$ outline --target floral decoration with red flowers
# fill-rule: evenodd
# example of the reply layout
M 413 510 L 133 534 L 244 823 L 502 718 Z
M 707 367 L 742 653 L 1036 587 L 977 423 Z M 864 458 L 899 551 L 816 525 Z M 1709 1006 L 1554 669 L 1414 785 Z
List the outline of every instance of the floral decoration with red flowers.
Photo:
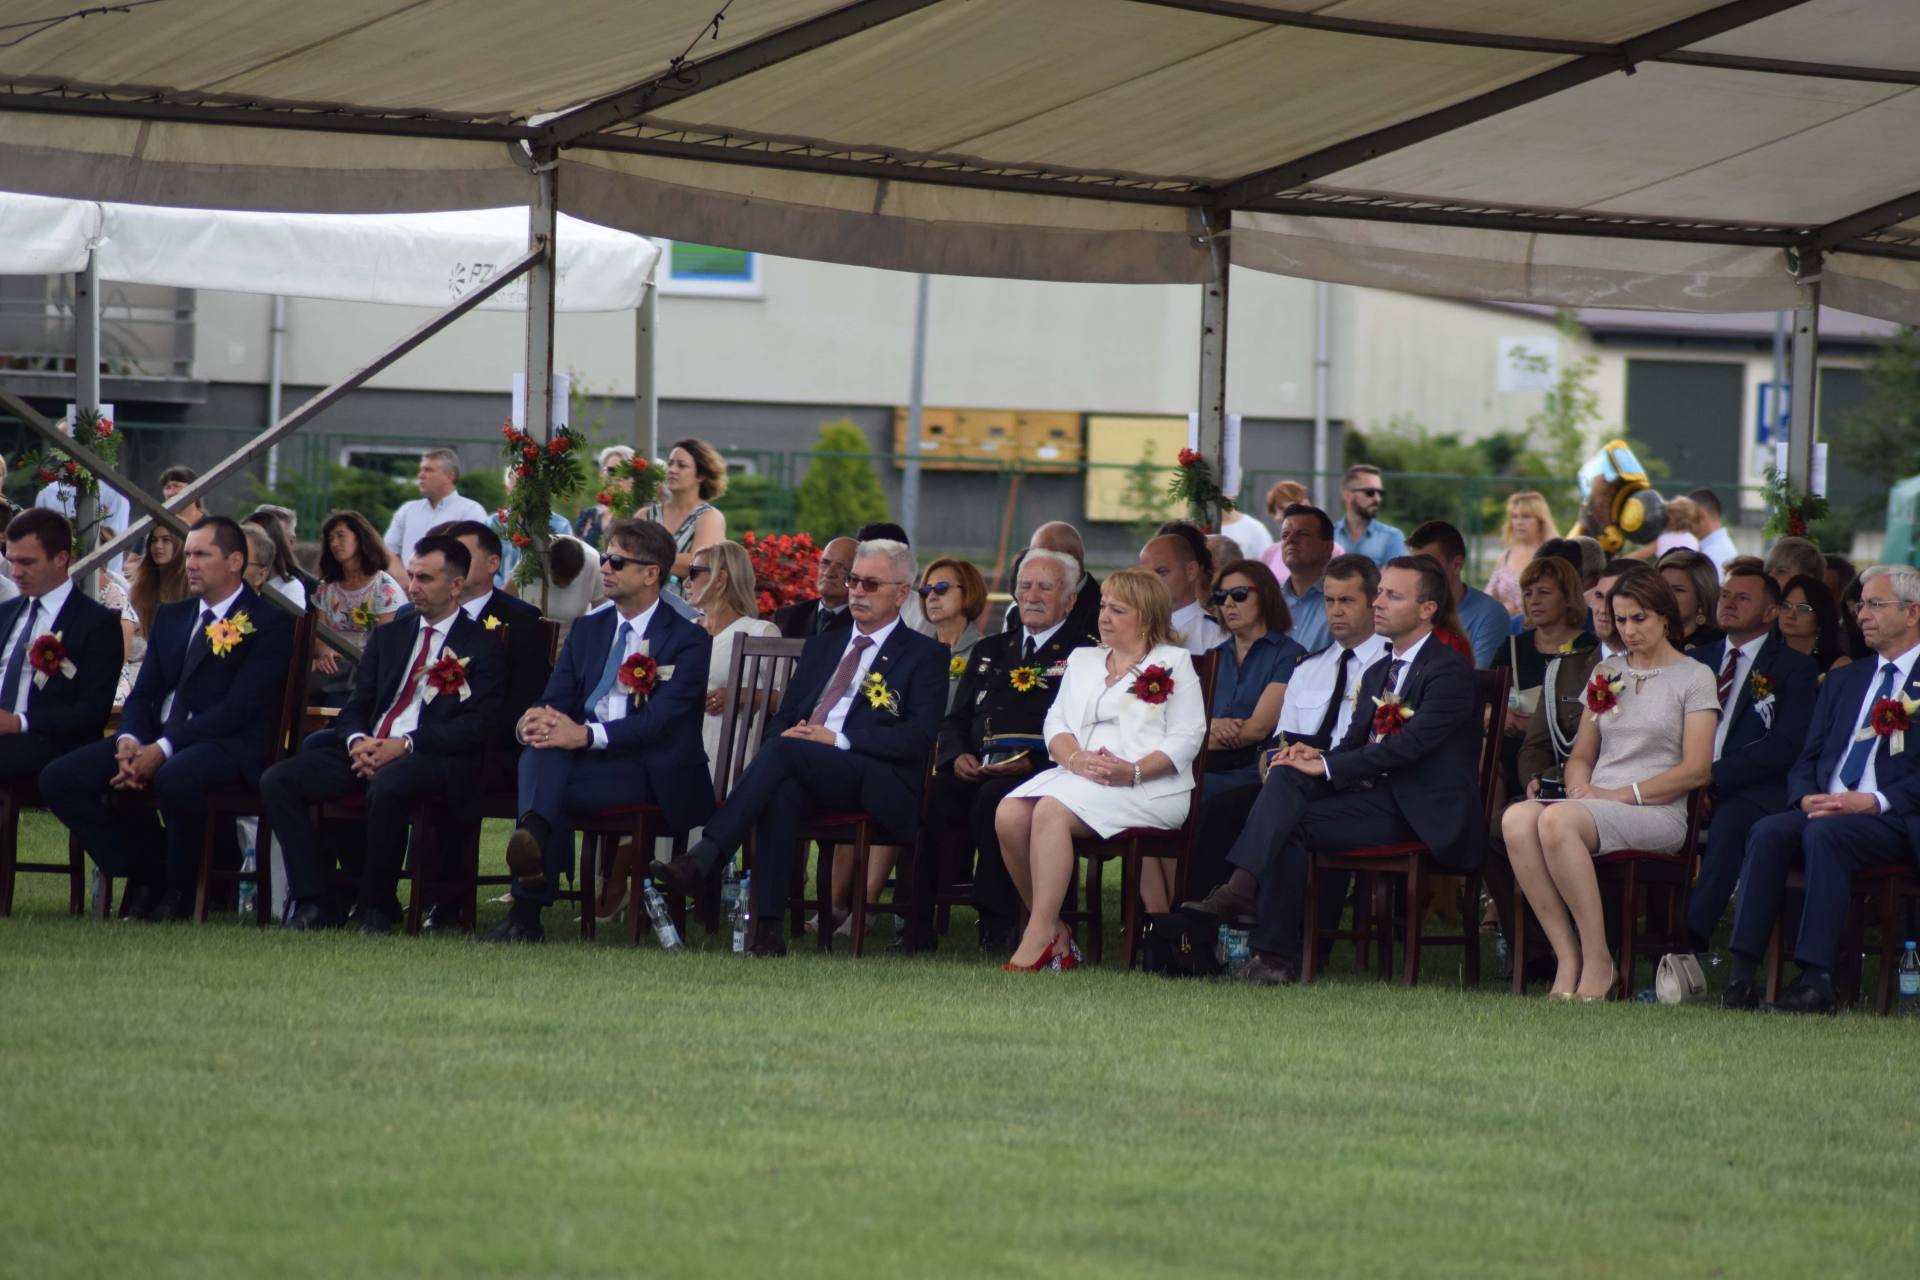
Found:
M 761 536 L 749 529 L 740 538 L 755 571 L 758 611 L 763 619 L 782 607 L 814 597 L 820 553 L 809 534 Z
M 422 694 L 423 703 L 432 701 L 434 697 L 443 694 L 455 694 L 461 702 L 466 700 L 472 695 L 467 676 L 467 666 L 470 659 L 460 657 L 451 651 L 443 649 L 441 657 L 426 669 L 423 676 L 425 687 Z
M 1169 486 L 1169 493 L 1172 498 L 1191 507 L 1206 531 L 1211 532 L 1213 521 L 1219 514 L 1233 509 L 1234 504 L 1224 493 L 1215 475 L 1211 464 L 1202 453 L 1191 448 L 1183 448 L 1177 456 L 1178 467 Z
M 580 439 L 569 426 L 558 426 L 544 443 L 509 422 L 502 426 L 503 452 L 515 478 L 501 522 L 508 541 L 518 549 L 544 548 L 556 503 L 565 504 L 584 487 L 585 479 L 578 458 Z M 544 576 L 543 555 L 529 553 L 520 557 L 512 579 L 519 584 L 535 582 Z
M 1877 699 L 1870 709 L 1866 725 L 1855 736 L 1855 741 L 1863 741 L 1875 736 L 1887 739 L 1889 755 L 1898 755 L 1904 751 L 1906 733 L 1912 727 L 1915 715 L 1920 712 L 1920 701 L 1900 694 L 1890 697 Z
M 1410 705 L 1404 703 L 1396 693 L 1387 693 L 1375 699 L 1376 706 L 1372 726 L 1374 738 L 1377 741 L 1398 733 L 1415 714 Z
M 1166 702 L 1174 688 L 1175 684 L 1168 667 L 1156 664 L 1143 669 L 1132 684 L 1131 691 L 1136 698 L 1149 705 L 1159 705 Z
M 57 673 L 71 679 L 78 670 L 67 656 L 61 632 L 54 632 L 40 635 L 32 642 L 28 651 L 29 664 L 35 673 L 33 680 L 36 688 L 43 688 L 49 679 Z
M 624 660 L 618 670 L 617 679 L 619 686 L 625 690 L 636 707 L 654 692 L 659 684 L 671 679 L 674 669 L 673 665 L 660 665 L 649 655 L 649 642 L 643 639 L 638 649 Z
M 98 495 L 99 479 L 59 447 L 25 452 L 13 465 L 14 469 L 36 473 L 42 484 L 61 483 L 71 485 L 78 495 Z M 79 411 L 70 424 L 63 424 L 72 439 L 110 465 L 117 465 L 122 437 L 116 430 L 113 421 L 94 411 Z M 78 533 L 85 534 L 98 525 L 98 514 L 94 523 Z
M 1603 715 L 1618 715 L 1619 698 L 1624 689 L 1624 678 L 1602 667 L 1595 672 L 1586 687 L 1584 696 L 1587 709 L 1597 718 Z
M 629 518 L 639 509 L 656 502 L 665 478 L 664 468 L 637 455 L 608 462 L 610 473 L 604 478 L 610 482 L 608 488 L 596 494 L 596 499 L 610 511 L 610 521 Z

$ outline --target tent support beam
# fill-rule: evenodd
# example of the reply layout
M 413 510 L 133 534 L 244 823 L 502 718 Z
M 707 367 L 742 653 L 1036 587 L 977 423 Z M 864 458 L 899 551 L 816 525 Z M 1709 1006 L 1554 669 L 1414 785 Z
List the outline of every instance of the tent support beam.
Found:
M 1637 64 L 1805 4 L 1809 0 L 1732 0 L 1715 8 L 1659 28 L 1610 47 L 1609 53 L 1583 56 L 1489 92 L 1322 149 L 1218 187 L 1215 204 L 1222 208 L 1238 208 L 1380 157 L 1425 142 L 1505 112 L 1569 90 L 1620 71 L 1631 72 Z
M 1790 486 L 1797 490 L 1811 489 L 1815 447 L 1818 380 L 1818 346 L 1822 261 L 1818 252 L 1800 255 L 1795 262 L 1795 274 L 1802 294 L 1794 312 L 1791 345 L 1790 415 L 1787 439 L 1787 476 Z
M 555 147 L 566 146 L 585 135 L 628 121 L 692 96 L 828 46 L 904 16 L 929 8 L 942 0 L 855 0 L 839 8 L 697 62 L 678 62 L 658 76 L 561 115 L 541 126 L 545 142 Z
M 208 492 L 234 475 L 381 371 L 391 366 L 527 272 L 536 256 L 531 251 L 511 263 L 368 363 L 319 393 L 208 470 L 166 504 L 136 486 L 94 454 L 71 441 L 5 389 L 0 387 L 0 405 L 23 419 L 30 428 L 64 450 L 138 506 L 152 514 L 131 522 L 127 530 L 80 559 L 73 567 L 73 575 L 87 573 L 134 544 L 158 520 L 185 538 L 185 526 L 176 512 L 203 498 Z M 356 653 L 359 646 L 348 643 L 346 649 Z
M 101 408 L 100 337 L 100 303 L 97 253 L 89 251 L 83 270 L 75 276 L 75 407 L 78 414 L 99 413 Z M 92 529 L 100 517 L 100 504 L 95 493 L 78 493 L 75 498 L 75 533 Z M 99 595 L 98 575 L 89 574 L 79 582 L 80 589 L 86 597 L 97 600 Z
M 657 308 L 658 290 L 656 282 L 647 282 L 636 316 L 635 445 L 650 460 L 659 458 L 659 421 L 657 375 Z
M 1204 214 L 1203 243 L 1211 258 L 1211 275 L 1203 286 L 1200 337 L 1197 434 L 1198 452 L 1213 465 L 1215 481 L 1223 486 L 1227 481 L 1228 467 L 1225 455 L 1225 427 L 1229 307 L 1230 255 L 1228 219 L 1225 214 Z M 1218 507 L 1203 508 L 1199 516 L 1204 527 L 1218 531 L 1223 513 Z
M 557 154 L 549 148 L 533 152 L 535 187 L 530 204 L 525 362 L 525 418 L 520 427 L 544 445 L 551 437 L 555 413 L 553 399 L 557 221 L 558 217 Z M 540 575 L 540 604 L 544 612 L 548 602 L 547 550 L 550 531 L 544 526 L 531 530 L 533 545 L 525 552 L 535 558 Z
M 1817 252 L 1840 248 L 1857 237 L 1885 230 L 1920 215 L 1920 190 L 1877 205 L 1827 224 L 1815 230 L 1804 239 L 1805 248 Z

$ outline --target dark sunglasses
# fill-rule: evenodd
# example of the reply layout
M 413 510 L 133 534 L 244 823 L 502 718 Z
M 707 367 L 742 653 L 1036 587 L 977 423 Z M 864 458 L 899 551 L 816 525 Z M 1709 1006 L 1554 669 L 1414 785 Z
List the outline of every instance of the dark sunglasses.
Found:
M 857 587 L 868 593 L 875 593 L 884 587 L 897 585 L 893 582 L 872 577 L 865 577 L 849 574 L 847 580 L 849 587 Z
M 602 565 L 610 568 L 616 573 L 628 566 L 644 567 L 649 566 L 658 567 L 654 561 L 612 553 L 607 553 L 602 556 Z
M 1354 488 L 1347 491 L 1362 496 L 1382 497 L 1385 489 L 1377 487 L 1371 488 Z
M 945 582 L 939 582 L 920 586 L 917 590 L 922 598 L 937 597 L 942 597 L 950 590 L 954 589 L 956 584 Z
M 684 575 L 684 580 L 689 583 L 698 577 L 712 571 L 709 565 L 693 564 Z
M 1230 600 L 1235 603 L 1244 603 L 1253 593 L 1253 588 L 1244 586 L 1226 589 L 1216 590 L 1212 593 L 1213 604 L 1217 607 L 1221 606 Z

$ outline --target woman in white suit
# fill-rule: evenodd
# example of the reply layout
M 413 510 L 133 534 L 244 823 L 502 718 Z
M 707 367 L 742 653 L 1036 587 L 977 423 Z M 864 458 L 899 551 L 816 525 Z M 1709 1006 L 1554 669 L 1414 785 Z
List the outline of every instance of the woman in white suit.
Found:
M 1185 820 L 1193 792 L 1192 763 L 1206 741 L 1207 711 L 1189 655 L 1172 632 L 1170 599 L 1163 582 L 1151 571 L 1127 568 L 1104 581 L 1098 621 L 1102 645 L 1073 650 L 1043 728 L 1054 768 L 1042 771 L 1010 793 L 996 810 L 996 827 L 1006 865 L 1031 914 L 1008 971 L 1073 968 L 1079 951 L 1058 915 L 1074 871 L 1073 839 L 1096 835 L 1105 838 L 1132 827 L 1176 828 Z M 1142 900 L 1152 912 L 1168 910 L 1172 867 L 1153 860 L 1142 870 Z

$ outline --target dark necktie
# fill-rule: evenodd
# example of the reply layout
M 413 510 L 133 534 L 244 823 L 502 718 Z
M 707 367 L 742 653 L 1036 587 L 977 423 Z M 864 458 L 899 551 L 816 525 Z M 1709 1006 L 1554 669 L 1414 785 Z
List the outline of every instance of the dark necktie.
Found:
M 864 634 L 855 637 L 836 669 L 825 692 L 815 707 L 809 723 L 816 724 L 825 724 L 831 710 L 852 686 L 853 679 L 864 651 L 872 646 L 872 639 Z
M 1383 686 L 1383 695 L 1396 693 L 1398 680 L 1406 663 L 1405 659 L 1394 658 L 1390 664 L 1389 671 Z
M 1840 781 L 1848 791 L 1857 790 L 1864 776 L 1867 765 L 1880 741 L 1879 735 L 1870 733 L 1866 738 L 1854 741 L 1846 754 L 1840 770 Z M 1870 725 L 1871 706 L 1876 702 L 1891 697 L 1898 668 L 1896 664 L 1889 662 L 1882 667 L 1880 685 L 1868 705 Z
M 814 630 L 815 634 L 821 634 L 829 629 L 838 615 L 838 611 L 829 609 L 823 605 L 816 610 Z
M 1332 697 L 1316 735 L 1329 749 L 1334 745 L 1333 737 L 1346 693 L 1349 676 L 1349 662 L 1355 655 L 1354 649 L 1346 649 L 1342 653 L 1337 669 L 1337 674 Z
M 27 651 L 33 639 L 39 604 L 39 598 L 32 598 L 20 636 L 9 655 L 4 677 L 0 682 L 0 708 L 12 712 L 16 703 L 26 662 Z
M 203 607 L 198 624 L 190 637 L 187 653 L 186 666 L 183 670 L 190 669 L 198 657 L 202 655 L 209 647 L 208 630 L 216 620 L 212 607 Z
M 1717 685 L 1718 699 L 1723 711 L 1729 709 L 1731 696 L 1733 692 L 1740 655 L 1739 649 L 1730 645 L 1725 665 L 1718 678 Z
M 389 738 L 395 723 L 414 700 L 419 679 L 427 664 L 428 656 L 432 649 L 433 630 L 423 620 L 418 654 L 415 658 L 390 708 L 382 720 L 376 738 Z
M 1032 665 L 1036 659 L 1037 649 L 1033 636 L 1029 633 L 1025 638 L 1023 643 L 1022 660 L 1022 665 Z

